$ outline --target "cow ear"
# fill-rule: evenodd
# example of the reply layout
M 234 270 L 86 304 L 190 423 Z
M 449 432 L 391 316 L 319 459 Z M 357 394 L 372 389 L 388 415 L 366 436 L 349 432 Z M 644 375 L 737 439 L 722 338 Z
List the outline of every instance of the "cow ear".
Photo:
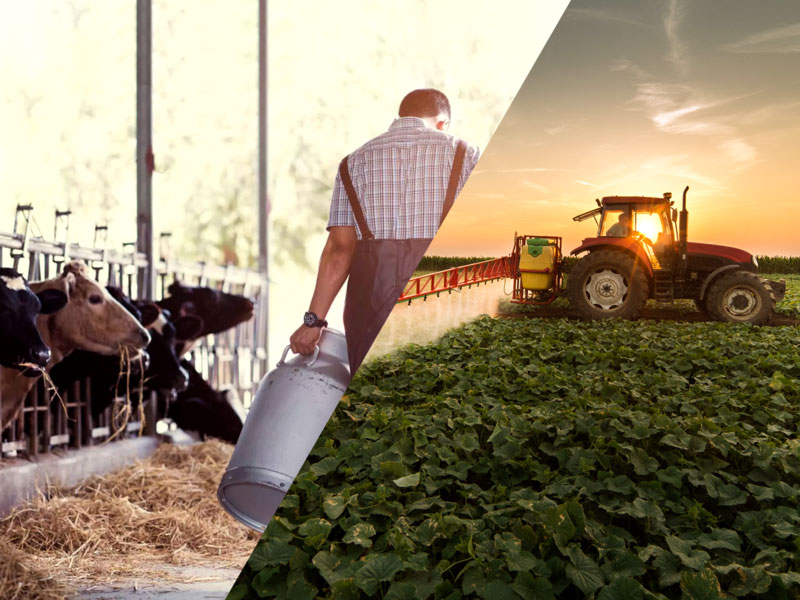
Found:
M 144 327 L 148 327 L 154 323 L 159 318 L 161 311 L 159 307 L 152 303 L 145 303 L 138 307 L 141 313 L 141 323 Z
M 40 314 L 51 314 L 56 312 L 65 306 L 68 301 L 67 295 L 61 291 L 54 289 L 45 289 L 37 294 L 41 304 Z
M 178 318 L 174 321 L 176 332 L 176 340 L 191 340 L 197 338 L 202 331 L 204 324 L 203 320 L 198 317 L 190 315 L 186 315 Z
M 73 272 L 65 270 L 60 277 L 56 280 L 61 290 L 67 297 L 69 299 L 75 291 L 77 283 L 76 275 Z

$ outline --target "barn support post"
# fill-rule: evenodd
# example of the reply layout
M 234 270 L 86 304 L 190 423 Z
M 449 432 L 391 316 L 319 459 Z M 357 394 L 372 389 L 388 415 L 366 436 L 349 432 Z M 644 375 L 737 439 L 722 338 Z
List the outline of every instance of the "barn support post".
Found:
M 267 93 L 268 87 L 267 0 L 259 0 L 259 59 L 258 94 L 259 116 L 258 159 L 258 189 L 259 247 L 258 267 L 261 278 L 261 288 L 259 300 L 260 305 L 259 312 L 261 323 L 258 332 L 257 346 L 264 349 L 263 359 L 260 365 L 260 376 L 266 372 L 268 361 L 267 349 L 268 345 L 269 314 L 268 291 L 268 220 L 269 210 L 267 154 Z
M 137 173 L 137 250 L 145 254 L 148 264 L 138 273 L 138 298 L 153 299 L 155 290 L 156 266 L 154 252 L 153 210 L 152 193 L 152 175 L 154 168 L 154 156 L 152 146 L 152 10 L 151 0 L 137 0 L 136 7 L 137 18 L 136 39 L 137 64 L 136 71 L 137 90 L 136 117 L 137 147 L 136 151 Z

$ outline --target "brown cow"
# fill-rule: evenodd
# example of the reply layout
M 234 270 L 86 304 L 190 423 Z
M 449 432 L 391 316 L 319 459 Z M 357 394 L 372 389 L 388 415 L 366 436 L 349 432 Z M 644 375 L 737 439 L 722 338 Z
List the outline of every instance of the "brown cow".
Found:
M 150 335 L 132 315 L 101 286 L 89 279 L 87 266 L 82 261 L 72 261 L 66 265 L 60 277 L 28 285 L 36 293 L 46 289 L 58 289 L 69 297 L 66 306 L 58 312 L 48 315 L 38 315 L 37 326 L 45 343 L 51 349 L 51 358 L 47 365 L 48 369 L 76 349 L 88 350 L 103 354 L 116 354 L 125 347 L 135 350 L 142 350 L 150 342 Z M 2 401 L 2 412 L 0 416 L 0 430 L 17 417 L 24 403 L 25 397 L 36 381 L 35 372 L 22 373 L 16 369 L 3 367 L 0 371 L 0 397 Z

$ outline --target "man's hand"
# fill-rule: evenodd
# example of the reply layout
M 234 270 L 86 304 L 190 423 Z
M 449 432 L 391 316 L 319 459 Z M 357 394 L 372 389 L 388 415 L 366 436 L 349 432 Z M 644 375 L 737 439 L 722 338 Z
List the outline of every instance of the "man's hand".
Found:
M 308 310 L 324 319 L 335 297 L 347 278 L 355 249 L 357 237 L 355 228 L 351 226 L 330 227 L 329 236 L 321 256 L 314 293 Z M 290 345 L 293 352 L 305 355 L 311 355 L 321 335 L 321 328 L 302 325 L 290 336 Z
M 301 325 L 290 337 L 290 343 L 291 349 L 294 353 L 304 355 L 311 355 L 321 335 L 321 328 L 317 327 L 309 327 L 305 325 Z

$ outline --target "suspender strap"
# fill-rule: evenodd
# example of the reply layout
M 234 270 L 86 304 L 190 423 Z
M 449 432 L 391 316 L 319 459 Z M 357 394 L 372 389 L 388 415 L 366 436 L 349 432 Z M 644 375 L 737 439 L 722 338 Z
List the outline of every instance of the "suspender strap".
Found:
M 350 205 L 358 226 L 362 239 L 371 239 L 375 238 L 368 226 L 365 218 L 350 176 L 348 166 L 348 156 L 344 157 L 340 163 L 339 170 L 340 178 L 344 186 Z
M 371 239 L 375 238 L 368 226 L 350 176 L 348 166 L 348 156 L 345 156 L 340 163 L 339 170 L 340 178 L 345 189 L 354 216 L 363 239 Z M 440 221 L 440 227 L 451 208 L 454 202 L 463 166 L 467 146 L 463 140 L 458 140 L 454 160 L 448 183 Z
M 453 165 L 450 176 L 440 220 L 440 227 L 451 208 L 455 199 L 466 151 L 466 144 L 463 140 L 459 140 L 457 144 Z

